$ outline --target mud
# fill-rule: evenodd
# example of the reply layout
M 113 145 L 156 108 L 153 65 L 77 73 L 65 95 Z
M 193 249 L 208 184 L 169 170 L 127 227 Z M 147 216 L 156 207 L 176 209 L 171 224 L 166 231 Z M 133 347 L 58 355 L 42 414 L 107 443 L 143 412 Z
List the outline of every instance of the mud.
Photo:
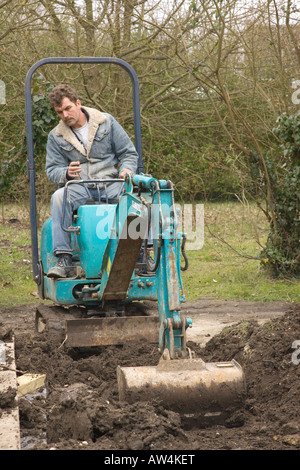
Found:
M 24 449 L 152 451 L 159 450 L 193 451 L 202 450 L 300 450 L 300 414 L 299 405 L 300 383 L 300 349 L 298 354 L 295 341 L 300 341 L 300 305 L 283 304 L 275 311 L 270 307 L 269 315 L 264 315 L 264 321 L 254 315 L 245 315 L 244 303 L 235 302 L 235 309 L 239 309 L 240 315 L 228 319 L 228 312 L 219 308 L 217 321 L 212 312 L 210 319 L 215 318 L 218 329 L 213 328 L 206 333 L 206 341 L 198 341 L 196 335 L 187 345 L 204 361 L 228 361 L 234 359 L 241 364 L 245 373 L 247 392 L 246 400 L 242 408 L 234 412 L 221 423 L 217 421 L 204 422 L 168 409 L 163 402 L 149 402 L 127 405 L 119 402 L 116 374 L 117 366 L 157 365 L 159 358 L 157 347 L 144 341 L 115 346 L 78 349 L 65 347 L 63 333 L 36 333 L 34 324 L 35 306 L 14 309 L 0 308 L 0 337 L 14 333 L 15 342 L 16 366 L 19 374 L 26 372 L 46 374 L 46 389 L 40 390 L 37 394 L 19 399 L 22 445 Z M 193 314 L 193 321 L 203 319 L 203 305 L 190 304 Z M 5 396 L 0 405 L 2 409 L 8 404 Z

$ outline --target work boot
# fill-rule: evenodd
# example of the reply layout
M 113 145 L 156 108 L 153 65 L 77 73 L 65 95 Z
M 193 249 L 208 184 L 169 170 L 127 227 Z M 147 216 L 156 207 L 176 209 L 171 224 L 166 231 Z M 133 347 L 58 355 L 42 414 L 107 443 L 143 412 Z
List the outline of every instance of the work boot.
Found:
M 144 248 L 142 246 L 141 248 L 138 259 L 136 264 L 136 268 L 141 274 L 145 274 L 149 272 L 147 268 L 149 267 L 152 271 L 154 269 L 155 265 L 155 263 L 148 250 L 147 250 L 146 254 L 147 258 L 147 264 L 146 261 L 144 252 Z M 152 272 L 151 270 L 150 273 Z
M 146 265 L 149 269 L 150 267 L 150 272 L 154 272 L 153 271 L 155 267 L 155 262 L 154 260 L 148 251 L 147 252 L 147 263 Z
M 58 260 L 55 266 L 51 268 L 50 269 L 47 275 L 48 277 L 53 278 L 64 278 L 69 277 L 70 273 L 71 272 L 72 272 L 72 260 L 72 256 L 68 254 L 60 254 L 62 255 L 58 255 Z

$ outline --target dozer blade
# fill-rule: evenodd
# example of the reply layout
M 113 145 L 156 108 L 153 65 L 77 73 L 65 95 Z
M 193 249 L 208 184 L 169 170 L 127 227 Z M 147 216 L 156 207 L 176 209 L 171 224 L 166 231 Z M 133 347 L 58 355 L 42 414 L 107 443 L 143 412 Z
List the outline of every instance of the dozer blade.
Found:
M 66 346 L 73 347 L 84 347 L 106 345 L 113 345 L 122 344 L 128 341 L 136 341 L 144 339 L 151 343 L 158 343 L 159 318 L 150 316 L 134 316 L 130 317 L 114 317 L 66 320 Z
M 119 394 L 120 401 L 131 403 L 139 401 L 158 401 L 168 408 L 181 413 L 189 414 L 193 413 L 197 414 L 230 410 L 240 408 L 245 398 L 245 382 L 243 370 L 236 361 L 215 363 L 206 363 L 201 359 L 176 359 L 172 360 L 161 360 L 157 366 L 151 367 L 122 367 L 118 366 L 117 371 Z

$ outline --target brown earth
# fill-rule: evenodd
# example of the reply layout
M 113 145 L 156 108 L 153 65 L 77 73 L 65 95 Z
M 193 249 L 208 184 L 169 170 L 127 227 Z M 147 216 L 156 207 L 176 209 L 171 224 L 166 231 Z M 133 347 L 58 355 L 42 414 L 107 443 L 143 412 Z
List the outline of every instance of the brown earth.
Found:
M 243 408 L 235 412 L 222 424 L 188 419 L 176 412 L 168 410 L 163 403 L 139 403 L 128 405 L 119 402 L 116 375 L 117 366 L 157 365 L 159 358 L 156 346 L 143 341 L 136 344 L 81 349 L 67 348 L 64 343 L 64 333 L 36 333 L 34 324 L 35 307 L 0 308 L 0 338 L 12 333 L 15 337 L 16 366 L 19 374 L 26 372 L 46 374 L 46 389 L 37 394 L 19 399 L 22 445 L 24 449 L 96 450 L 121 451 L 154 451 L 158 450 L 179 451 L 218 450 L 300 450 L 300 415 L 299 406 L 300 384 L 300 350 L 300 342 L 296 349 L 294 341 L 300 341 L 300 304 L 271 303 L 219 302 L 211 300 L 188 303 L 185 309 L 192 317 L 195 328 L 188 346 L 200 357 L 206 361 L 226 361 L 234 359 L 240 363 L 246 375 L 247 395 Z M 0 409 L 8 405 L 0 400 Z

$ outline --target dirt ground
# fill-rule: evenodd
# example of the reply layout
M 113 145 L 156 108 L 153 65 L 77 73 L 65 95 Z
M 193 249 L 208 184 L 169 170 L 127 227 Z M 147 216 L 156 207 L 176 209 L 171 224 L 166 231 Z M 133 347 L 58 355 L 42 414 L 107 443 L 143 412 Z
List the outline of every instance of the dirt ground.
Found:
M 245 373 L 247 396 L 241 409 L 235 411 L 223 422 L 201 422 L 168 409 L 163 402 L 141 402 L 130 405 L 119 402 L 116 374 L 117 366 L 157 365 L 159 358 L 157 347 L 144 341 L 117 346 L 86 348 L 67 348 L 64 343 L 64 333 L 38 333 L 35 329 L 35 306 L 26 306 L 13 309 L 0 307 L 0 338 L 11 334 L 15 336 L 16 366 L 19 374 L 26 372 L 46 374 L 46 388 L 33 395 L 19 399 L 22 448 L 36 450 L 58 449 L 63 450 L 154 451 L 158 450 L 179 451 L 218 450 L 299 450 L 300 446 L 300 304 L 271 303 L 223 302 L 206 299 L 185 305 L 186 314 L 192 317 L 194 327 L 188 330 L 190 340 L 188 344 L 197 356 L 206 361 L 228 361 L 234 359 L 243 367 Z M 8 405 L 0 400 L 0 411 Z M 156 305 L 146 305 L 150 309 L 155 313 Z

